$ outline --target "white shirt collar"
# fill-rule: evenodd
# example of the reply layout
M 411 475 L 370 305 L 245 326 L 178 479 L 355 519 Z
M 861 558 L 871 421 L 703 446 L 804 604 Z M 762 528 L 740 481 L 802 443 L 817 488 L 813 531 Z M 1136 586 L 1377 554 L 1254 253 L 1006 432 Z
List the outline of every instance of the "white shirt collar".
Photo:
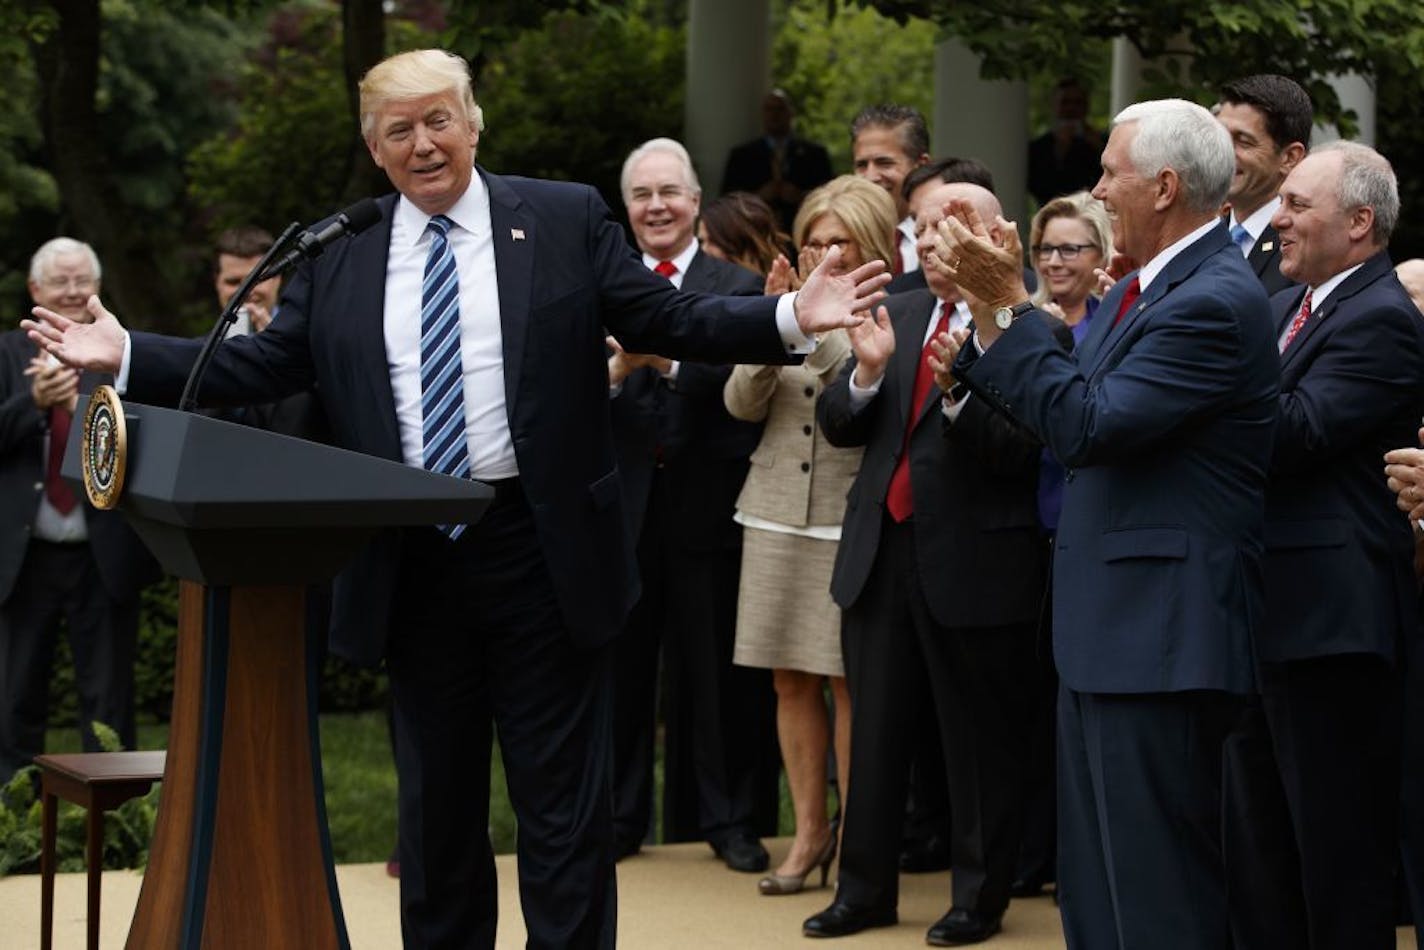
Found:
M 468 188 L 444 214 L 463 230 L 476 235 L 484 222 L 490 221 L 488 191 L 479 173 L 475 170 Z M 403 195 L 398 199 L 393 215 L 393 224 L 396 234 L 402 234 L 414 246 L 422 241 L 432 215 L 425 213 Z
M 1144 294 L 1151 283 L 1168 265 L 1177 256 L 1187 248 L 1205 236 L 1220 224 L 1219 218 L 1214 218 L 1164 249 L 1141 267 L 1138 273 L 1138 282 L 1141 290 Z
M 1330 293 L 1362 267 L 1365 262 L 1361 262 L 1334 275 L 1319 285 L 1308 289 L 1311 296 L 1311 313 L 1317 312 Z
M 1260 237 L 1269 224 L 1281 202 L 1281 198 L 1277 195 L 1242 221 L 1238 221 L 1234 211 L 1231 213 L 1230 224 L 1234 225 L 1239 223 L 1251 236 L 1253 245 Z
M 685 249 L 673 258 L 669 259 L 677 269 L 677 275 L 685 275 L 690 264 L 700 247 L 698 240 L 694 237 Z M 643 253 L 643 262 L 648 269 L 653 270 L 662 259 Z

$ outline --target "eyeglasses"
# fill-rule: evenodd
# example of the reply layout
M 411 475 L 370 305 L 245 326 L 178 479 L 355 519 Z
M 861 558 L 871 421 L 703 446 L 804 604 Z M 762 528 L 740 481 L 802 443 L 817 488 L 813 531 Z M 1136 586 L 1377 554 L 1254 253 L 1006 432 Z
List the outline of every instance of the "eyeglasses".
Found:
M 92 277 L 52 277 L 40 281 L 41 285 L 47 289 L 57 291 L 72 289 L 82 292 L 93 291 L 97 286 L 97 280 Z
M 642 187 L 630 189 L 629 198 L 630 203 L 645 203 L 651 201 L 655 193 L 663 202 L 673 202 L 690 194 L 690 189 L 681 186 L 667 185 L 654 190 Z
M 1096 244 L 1062 244 L 1058 245 L 1046 244 L 1032 245 L 1031 251 L 1039 260 L 1048 261 L 1056 251 L 1064 261 L 1071 261 L 1075 259 L 1085 250 L 1096 249 Z
M 847 238 L 836 238 L 825 242 L 815 242 L 807 241 L 802 245 L 803 249 L 810 250 L 815 252 L 828 251 L 833 248 L 839 249 L 843 252 L 848 247 L 854 244 L 854 240 Z

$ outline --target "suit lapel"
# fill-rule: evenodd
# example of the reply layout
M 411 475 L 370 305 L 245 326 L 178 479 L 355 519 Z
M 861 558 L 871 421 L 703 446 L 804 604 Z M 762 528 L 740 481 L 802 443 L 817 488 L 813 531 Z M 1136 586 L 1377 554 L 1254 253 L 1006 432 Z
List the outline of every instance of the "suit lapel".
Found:
M 1258 277 L 1265 273 L 1271 261 L 1277 255 L 1278 241 L 1278 235 L 1274 228 L 1268 225 L 1252 248 L 1246 260 Z
M 375 227 L 353 237 L 346 248 L 348 259 L 341 271 L 342 280 L 348 282 L 346 299 L 353 303 L 348 312 L 336 314 L 334 319 L 351 320 L 358 353 L 358 365 L 364 367 L 364 383 L 370 387 L 369 394 L 375 405 L 369 420 L 380 427 L 373 450 L 380 456 L 399 461 L 403 459 L 385 342 L 384 318 L 385 288 L 394 209 L 398 196 L 393 194 L 377 199 L 383 217 Z M 326 332 L 337 332 L 334 327 Z
M 1113 324 L 1127 286 L 1138 276 L 1138 271 L 1132 271 L 1121 278 L 1107 293 L 1100 304 L 1096 315 L 1086 337 L 1078 349 L 1078 357 L 1079 365 L 1085 377 L 1091 375 L 1091 370 L 1096 367 L 1099 355 L 1104 351 L 1105 340 L 1114 328 Z
M 1091 377 L 1104 360 L 1124 339 L 1142 314 L 1193 273 L 1208 257 L 1226 247 L 1239 254 L 1239 248 L 1230 240 L 1229 231 L 1225 223 L 1219 221 L 1213 229 L 1178 253 L 1154 279 L 1135 304 L 1125 313 L 1120 321 L 1113 322 L 1122 296 L 1110 293 L 1103 305 L 1103 317 L 1107 318 L 1108 328 L 1099 348 L 1089 354 L 1090 363 L 1085 368 L 1085 375 Z
M 489 192 L 504 360 L 506 410 L 512 431 L 529 330 L 535 248 L 538 238 L 535 221 L 523 206 L 521 198 L 499 177 L 480 170 Z
M 1318 329 L 1335 311 L 1341 304 L 1378 280 L 1392 270 L 1387 252 L 1381 252 L 1372 256 L 1353 274 L 1333 290 L 1308 318 L 1296 337 L 1281 355 L 1283 368 L 1295 360 L 1310 344 Z M 1300 297 L 1296 298 L 1294 307 L 1287 311 L 1287 320 L 1293 317 L 1298 311 L 1304 291 Z M 1278 335 L 1284 332 L 1284 326 L 1280 326 Z

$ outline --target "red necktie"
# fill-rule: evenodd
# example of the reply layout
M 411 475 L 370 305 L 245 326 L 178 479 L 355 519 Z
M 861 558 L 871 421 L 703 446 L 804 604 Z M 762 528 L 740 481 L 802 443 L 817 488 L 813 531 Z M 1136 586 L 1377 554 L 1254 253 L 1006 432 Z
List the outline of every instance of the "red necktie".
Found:
M 1312 298 L 1312 292 L 1308 289 L 1303 299 L 1301 307 L 1297 314 L 1293 319 L 1288 329 L 1284 340 L 1280 347 L 1280 352 L 1284 353 L 1294 339 L 1306 323 L 1311 314 Z
M 1114 320 L 1115 327 L 1141 295 L 1141 286 L 1138 278 L 1134 277 L 1127 286 Z
M 71 413 L 59 407 L 51 407 L 49 414 L 50 440 L 45 481 L 45 494 L 51 505 L 62 515 L 67 515 L 75 508 L 77 501 L 73 492 L 61 476 L 61 468 L 67 441 L 71 426 Z
M 934 354 L 929 342 L 948 330 L 949 316 L 949 304 L 941 304 L 940 314 L 934 330 L 923 347 L 914 382 L 902 450 L 888 487 L 886 498 L 886 508 L 897 523 L 904 521 L 914 513 L 909 465 L 910 439 L 922 406 L 934 383 L 932 370 L 929 365 L 929 357 Z
M 659 261 L 654 268 L 654 272 L 670 280 L 678 271 L 676 265 L 670 260 Z

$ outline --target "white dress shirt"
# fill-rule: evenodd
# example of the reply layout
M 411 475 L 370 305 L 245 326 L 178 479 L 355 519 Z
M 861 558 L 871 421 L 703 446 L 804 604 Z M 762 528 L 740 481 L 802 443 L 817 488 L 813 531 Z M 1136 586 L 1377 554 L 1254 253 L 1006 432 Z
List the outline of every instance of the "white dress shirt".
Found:
M 445 214 L 455 223 L 448 234 L 459 277 L 460 344 L 467 443 L 472 477 L 484 481 L 513 478 L 518 472 L 506 407 L 502 333 L 488 194 L 482 179 L 476 174 L 469 188 Z M 411 466 L 423 467 L 423 419 L 421 408 L 420 350 L 422 282 L 432 236 L 426 228 L 431 217 L 401 196 L 394 207 L 385 290 L 384 331 L 386 351 L 404 461 Z
M 913 216 L 907 216 L 897 224 L 898 247 L 900 256 L 900 273 L 909 273 L 920 268 L 917 252 L 916 223 Z

